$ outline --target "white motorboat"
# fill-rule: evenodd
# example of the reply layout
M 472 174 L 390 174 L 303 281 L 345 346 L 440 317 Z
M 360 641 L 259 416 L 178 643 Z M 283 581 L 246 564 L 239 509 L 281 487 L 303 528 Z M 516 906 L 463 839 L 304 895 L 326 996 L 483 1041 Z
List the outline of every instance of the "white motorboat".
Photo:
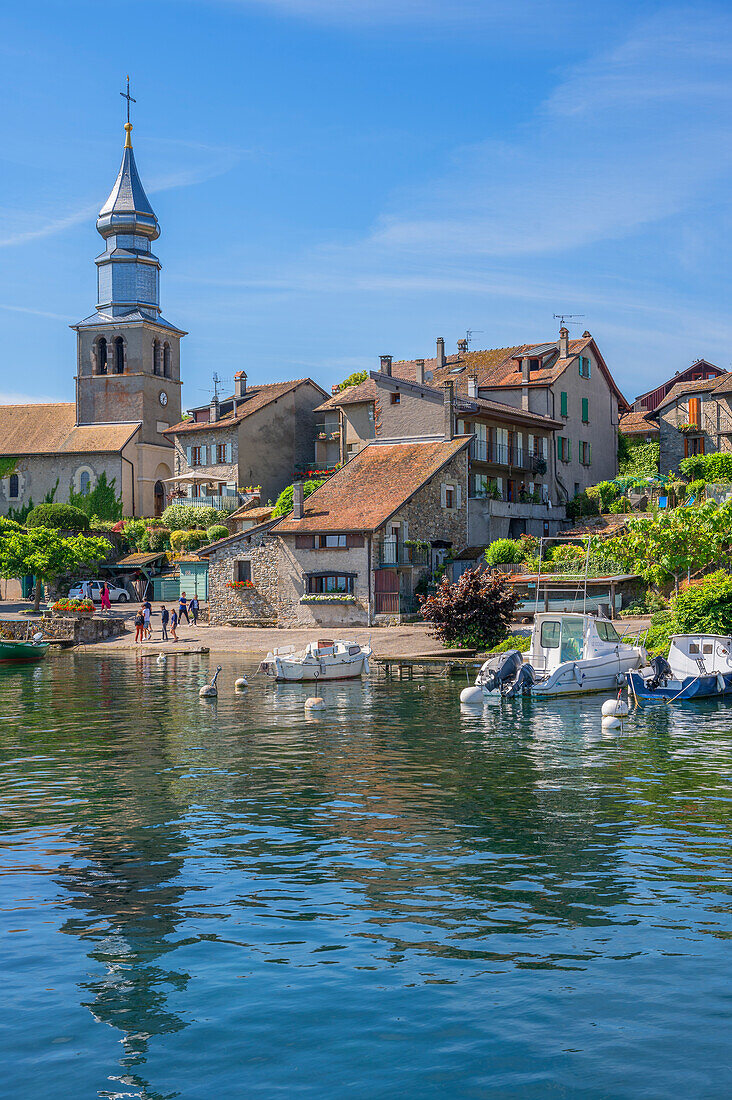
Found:
M 273 649 L 260 664 L 259 670 L 279 681 L 328 681 L 359 678 L 363 672 L 369 673 L 368 660 L 372 653 L 371 647 L 350 641 L 327 639 L 320 639 L 306 645 L 303 651 L 296 651 L 294 646 Z
M 671 636 L 668 658 L 655 657 L 649 665 L 631 676 L 632 689 L 638 697 L 650 699 L 658 698 L 683 701 L 722 695 L 732 692 L 732 637 L 707 634 L 687 634 Z
M 643 647 L 624 643 L 610 621 L 590 614 L 544 613 L 535 615 L 530 648 L 525 654 L 515 650 L 487 659 L 474 682 L 486 697 L 509 697 L 526 694 L 533 696 L 551 696 L 615 690 L 624 683 L 628 672 L 648 664 L 648 658 Z

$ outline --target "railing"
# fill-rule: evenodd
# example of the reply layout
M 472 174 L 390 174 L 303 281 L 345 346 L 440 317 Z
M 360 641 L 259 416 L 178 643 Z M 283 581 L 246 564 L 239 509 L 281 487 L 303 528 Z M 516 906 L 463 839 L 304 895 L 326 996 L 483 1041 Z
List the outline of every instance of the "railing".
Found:
M 385 539 L 376 546 L 376 557 L 377 567 L 400 566 L 412 565 L 423 566 L 428 564 L 429 556 L 429 547 L 425 546 L 410 545 L 399 542 L 397 540 Z
M 541 576 L 548 578 L 554 576 L 573 577 L 584 578 L 586 568 L 588 578 L 594 579 L 601 577 L 622 575 L 626 572 L 625 568 L 618 563 L 609 559 L 591 557 L 588 564 L 583 557 L 572 561 L 553 562 L 544 560 L 541 564 Z M 536 563 L 505 563 L 491 567 L 490 571 L 494 574 L 528 575 L 535 576 L 537 572 Z
M 236 510 L 242 501 L 238 493 L 229 494 L 178 498 L 176 502 L 195 507 L 206 508 L 214 508 L 218 510 L 231 512 Z
M 509 446 L 505 444 L 498 444 L 485 440 L 475 439 L 471 442 L 470 453 L 472 460 L 498 465 L 523 469 L 534 472 L 538 469 L 541 462 L 546 462 L 542 455 L 526 451 L 522 448 Z

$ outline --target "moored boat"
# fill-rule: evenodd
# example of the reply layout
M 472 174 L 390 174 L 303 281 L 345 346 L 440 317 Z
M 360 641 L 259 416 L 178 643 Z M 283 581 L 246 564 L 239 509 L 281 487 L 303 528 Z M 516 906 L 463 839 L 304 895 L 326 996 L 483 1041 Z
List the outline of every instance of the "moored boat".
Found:
M 716 697 L 732 692 L 732 637 L 707 634 L 672 635 L 668 658 L 656 657 L 645 667 L 630 675 L 630 688 L 638 698 L 677 701 Z
M 44 658 L 49 648 L 49 643 L 43 641 L 40 631 L 30 640 L 0 639 L 0 664 L 16 664 L 36 662 Z
M 354 679 L 369 671 L 368 660 L 372 653 L 371 648 L 354 642 L 332 639 L 320 639 L 306 645 L 302 651 L 296 651 L 294 646 L 272 649 L 261 662 L 258 670 L 278 681 L 324 681 Z
M 643 647 L 624 643 L 610 621 L 590 614 L 556 613 L 543 613 L 535 615 L 530 647 L 525 655 L 516 650 L 487 659 L 474 682 L 486 697 L 508 698 L 526 694 L 537 697 L 576 694 L 599 691 L 611 691 L 624 683 L 628 672 L 649 663 Z

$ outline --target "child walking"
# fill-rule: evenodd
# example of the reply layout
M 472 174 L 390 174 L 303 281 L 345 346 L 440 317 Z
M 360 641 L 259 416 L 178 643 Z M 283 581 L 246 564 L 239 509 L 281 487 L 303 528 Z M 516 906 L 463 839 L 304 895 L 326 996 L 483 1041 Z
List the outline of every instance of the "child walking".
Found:
M 170 628 L 171 632 L 174 642 L 178 643 L 177 631 L 178 619 L 178 615 L 175 610 L 175 608 L 173 608 L 170 615 Z
M 161 612 L 162 641 L 168 641 L 168 636 L 167 629 L 170 616 L 166 606 L 162 604 Z

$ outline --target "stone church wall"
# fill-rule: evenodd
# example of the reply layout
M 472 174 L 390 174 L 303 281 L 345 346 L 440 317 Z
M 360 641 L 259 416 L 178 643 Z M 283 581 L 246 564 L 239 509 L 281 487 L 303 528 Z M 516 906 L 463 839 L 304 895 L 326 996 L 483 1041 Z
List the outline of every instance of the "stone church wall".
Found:
M 9 497 L 10 478 L 0 479 L 0 514 L 7 514 L 10 508 L 20 508 L 32 500 L 34 505 L 42 503 L 46 495 L 58 484 L 54 498 L 55 502 L 66 502 L 69 497 L 69 487 L 72 483 L 76 491 L 79 487 L 79 475 L 82 470 L 89 471 L 94 484 L 102 472 L 106 473 L 108 482 L 115 477 L 118 493 L 122 485 L 122 462 L 119 455 L 107 454 L 80 454 L 71 455 L 28 456 L 21 458 L 17 472 L 19 483 L 19 496 L 14 499 Z

